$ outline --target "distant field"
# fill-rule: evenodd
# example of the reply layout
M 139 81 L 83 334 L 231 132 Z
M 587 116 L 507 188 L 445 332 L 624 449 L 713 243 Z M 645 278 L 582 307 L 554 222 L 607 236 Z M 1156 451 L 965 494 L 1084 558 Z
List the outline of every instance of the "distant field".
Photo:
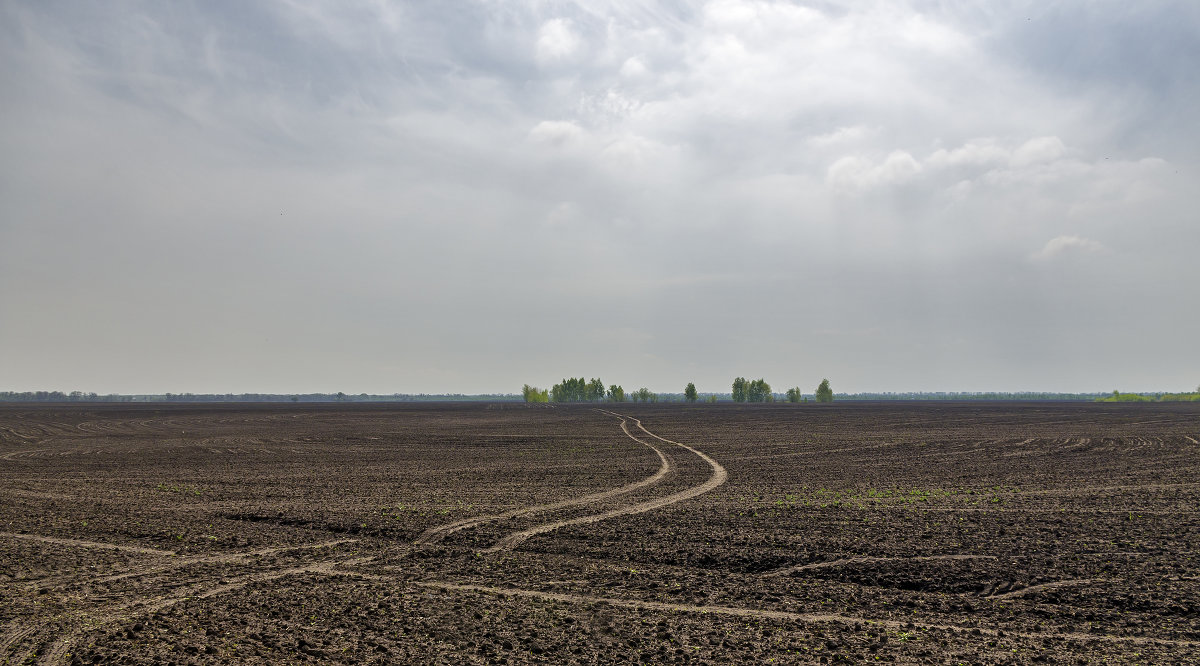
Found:
M 1200 403 L 1117 404 L 1039 403 L 909 403 L 535 406 L 496 404 L 1 406 L 0 411 L 0 663 L 189 662 L 519 663 L 861 662 L 942 663 L 1196 663 L 1200 654 Z

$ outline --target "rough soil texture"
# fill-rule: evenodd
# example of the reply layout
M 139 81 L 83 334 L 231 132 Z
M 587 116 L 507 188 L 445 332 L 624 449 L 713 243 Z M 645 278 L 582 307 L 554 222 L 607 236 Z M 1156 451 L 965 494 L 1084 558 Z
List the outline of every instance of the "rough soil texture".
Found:
M 873 404 L 717 406 L 332 405 L 0 406 L 0 663 L 866 663 L 1197 663 L 1200 651 L 1200 404 L 879 403 Z

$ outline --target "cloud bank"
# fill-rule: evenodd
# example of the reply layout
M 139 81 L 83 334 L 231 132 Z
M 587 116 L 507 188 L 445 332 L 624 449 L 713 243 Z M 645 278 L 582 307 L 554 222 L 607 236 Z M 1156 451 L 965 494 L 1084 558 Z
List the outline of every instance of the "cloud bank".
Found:
M 1129 8 L 1035 3 L 998 8 L 987 4 L 734 2 L 678 3 L 350 3 L 300 0 L 272 5 L 127 3 L 121 10 L 59 3 L 0 3 L 0 115 L 0 388 L 117 391 L 505 391 L 580 374 L 656 389 L 726 390 L 736 374 L 809 389 L 827 375 L 837 390 L 1180 390 L 1196 385 L 1200 308 L 1190 307 L 1200 233 L 1195 217 L 1197 87 L 1189 70 L 1200 57 L 1200 11 L 1180 2 L 1142 3 Z

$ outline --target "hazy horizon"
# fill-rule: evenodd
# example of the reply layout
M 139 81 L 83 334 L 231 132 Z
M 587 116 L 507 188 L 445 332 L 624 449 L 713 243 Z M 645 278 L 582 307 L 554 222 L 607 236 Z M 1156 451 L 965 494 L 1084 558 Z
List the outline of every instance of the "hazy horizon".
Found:
M 827 376 L 836 392 L 1191 391 L 1200 383 L 1200 309 L 1197 305 L 1200 109 L 1200 4 L 1168 1 L 1117 5 L 1086 3 L 777 2 L 527 3 L 334 2 L 89 4 L 0 1 L 0 390 L 79 390 L 100 393 L 510 393 L 581 374 L 630 387 L 725 392 L 736 375 L 810 391 Z
M 433 392 L 425 391 L 374 393 L 358 391 L 341 391 L 331 390 L 276 392 L 268 391 L 228 391 L 220 392 L 164 391 L 99 392 L 76 389 L 69 391 L 58 389 L 12 390 L 0 388 L 0 393 L 49 393 L 60 392 L 68 395 L 76 391 L 82 393 L 85 400 L 90 393 L 101 398 L 109 396 L 230 396 L 257 395 L 283 397 L 312 395 L 333 396 L 341 393 L 350 398 L 363 396 L 383 398 L 395 396 L 521 396 L 521 389 L 478 392 L 451 391 L 447 392 Z M 1058 395 L 1107 395 L 1113 392 L 1108 390 L 1078 391 L 1071 392 L 1031 390 L 1009 391 L 969 390 L 957 391 L 843 391 L 834 389 L 834 395 L 986 395 L 990 394 L 1005 395 L 1039 394 Z M 1196 390 L 1170 391 L 1155 390 L 1123 391 L 1116 389 L 1121 394 L 1200 393 L 1200 386 Z M 656 395 L 684 395 L 684 386 L 674 389 L 646 387 Z M 709 389 L 697 386 L 698 395 L 729 395 L 731 390 Z M 768 382 L 775 397 L 782 396 L 795 385 L 779 386 Z M 606 385 L 619 384 L 627 393 L 636 390 L 642 385 L 606 381 Z M 801 387 L 801 395 L 813 396 L 817 387 L 807 388 Z M 549 389 L 553 384 L 547 383 L 534 386 L 539 389 Z

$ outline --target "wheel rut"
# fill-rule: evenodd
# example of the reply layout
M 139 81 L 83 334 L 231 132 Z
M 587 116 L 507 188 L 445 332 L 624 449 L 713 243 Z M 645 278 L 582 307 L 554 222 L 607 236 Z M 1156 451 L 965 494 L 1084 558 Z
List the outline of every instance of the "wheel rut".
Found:
M 671 457 L 649 438 L 686 450 L 700 458 L 710 466 L 712 472 L 708 480 L 700 484 L 666 496 L 623 506 L 603 512 L 539 524 L 507 535 L 482 552 L 494 552 L 513 549 L 531 537 L 572 525 L 592 523 L 611 518 L 651 511 L 704 494 L 725 483 L 729 475 L 722 465 L 704 453 L 688 445 L 664 438 L 646 429 L 640 420 L 611 411 L 597 409 L 598 412 L 620 419 L 620 427 L 627 437 L 653 450 L 659 457 L 661 464 L 656 473 L 642 480 L 606 491 L 560 501 L 530 506 L 496 514 L 477 516 L 429 528 L 411 543 L 414 548 L 426 547 L 437 543 L 456 532 L 491 522 L 597 503 L 655 485 L 676 469 Z M 636 434 L 629 427 L 630 421 L 640 433 Z
M 92 541 L 19 533 L 0 532 L 0 537 L 34 541 L 53 544 L 98 549 L 113 550 L 143 554 L 170 557 L 176 555 L 175 551 Z
M 437 543 L 456 532 L 489 522 L 508 519 L 536 513 L 548 512 L 576 506 L 600 502 L 621 495 L 633 492 L 657 484 L 675 468 L 670 459 L 658 446 L 637 437 L 630 432 L 625 417 L 621 417 L 621 429 L 630 438 L 654 451 L 660 459 L 661 465 L 655 473 L 647 478 L 610 490 L 565 500 L 521 508 L 501 513 L 473 517 L 430 528 L 417 537 L 413 542 L 413 546 L 421 547 Z
M 155 563 L 130 568 L 121 572 L 85 580 L 87 584 L 100 584 L 151 575 L 184 568 L 198 564 L 240 564 L 252 562 L 254 559 L 292 551 L 315 550 L 359 542 L 356 538 L 344 538 L 321 542 L 264 548 L 251 551 L 178 557 L 173 557 L 168 561 L 159 560 Z M 60 589 L 81 583 L 76 577 L 65 580 L 38 580 L 26 584 L 26 589 Z
M 997 556 L 985 555 L 958 554 L 960 555 L 940 555 L 905 557 L 854 557 L 790 566 L 764 573 L 762 577 L 782 577 L 797 572 L 827 568 L 834 568 L 847 565 L 858 564 L 904 562 L 943 561 L 974 560 L 983 559 L 996 560 Z
M 1035 593 L 1065 587 L 1107 582 L 1107 579 L 1073 579 L 1067 580 L 1051 582 L 1033 585 L 999 593 L 985 594 L 983 598 L 996 600 L 1016 598 Z
M 313 574 L 328 576 L 348 576 L 362 579 L 383 580 L 380 576 L 340 570 L 339 567 L 361 564 L 372 558 L 353 558 L 345 560 L 286 567 L 221 579 L 218 585 L 211 585 L 212 581 L 198 582 L 185 593 L 176 592 L 166 595 L 133 601 L 121 602 L 98 608 L 93 608 L 76 615 L 77 629 L 59 633 L 44 654 L 39 656 L 39 663 L 58 664 L 63 662 L 72 646 L 85 631 L 114 623 L 148 615 L 187 601 L 206 599 L 238 590 L 255 583 L 267 582 L 292 575 Z
M 235 576 L 221 576 L 195 580 L 167 594 L 91 604 L 42 619 L 42 625 L 20 622 L 11 623 L 0 636 L 0 663 L 27 663 L 36 659 L 37 663 L 58 664 L 65 661 L 69 650 L 80 636 L 88 630 L 152 613 L 189 600 L 204 599 L 240 589 L 248 585 L 294 575 L 311 573 L 329 576 L 351 576 L 374 579 L 380 577 L 341 569 L 366 563 L 374 559 L 368 555 L 303 564 L 279 565 Z M 78 583 L 104 583 L 161 573 L 199 564 L 254 564 L 256 558 L 292 551 L 317 550 L 355 543 L 359 540 L 349 538 L 315 543 L 263 548 L 251 551 L 175 558 L 173 552 L 70 539 L 0 533 L 4 536 L 16 536 L 38 541 L 87 548 L 118 549 L 163 556 L 154 563 L 132 568 L 123 572 L 85 581 L 73 580 L 47 586 L 44 580 L 25 587 L 40 589 L 60 589 Z
M 572 525 L 587 524 L 622 516 L 648 512 L 690 499 L 713 490 L 726 482 L 729 474 L 722 465 L 706 454 L 688 445 L 664 438 L 650 431 L 643 426 L 640 420 L 605 410 L 596 410 L 622 419 L 622 426 L 628 436 L 649 446 L 645 441 L 631 434 L 625 426 L 625 419 L 633 421 L 639 430 L 649 436 L 664 442 L 684 449 L 698 456 L 710 466 L 712 472 L 708 480 L 700 484 L 666 496 L 621 507 L 600 513 L 546 523 L 510 534 L 483 552 L 493 552 L 512 549 L 534 536 Z
M 676 604 L 634 599 L 546 592 L 519 588 L 499 587 L 443 582 L 420 582 L 415 584 L 421 587 L 446 591 L 486 594 L 492 596 L 530 598 L 569 604 L 603 604 L 615 607 L 658 611 L 724 615 L 737 617 L 782 620 L 815 623 L 834 623 L 858 626 L 865 622 L 894 629 L 919 628 L 957 632 L 974 631 L 990 636 L 1011 635 L 1040 639 L 1075 640 L 1076 641 L 1188 647 L 1200 647 L 1200 641 L 1176 640 L 1139 636 L 1118 636 L 1099 634 L 1064 632 L 1023 632 L 968 626 L 869 618 L 837 614 L 805 613 L 713 605 Z

